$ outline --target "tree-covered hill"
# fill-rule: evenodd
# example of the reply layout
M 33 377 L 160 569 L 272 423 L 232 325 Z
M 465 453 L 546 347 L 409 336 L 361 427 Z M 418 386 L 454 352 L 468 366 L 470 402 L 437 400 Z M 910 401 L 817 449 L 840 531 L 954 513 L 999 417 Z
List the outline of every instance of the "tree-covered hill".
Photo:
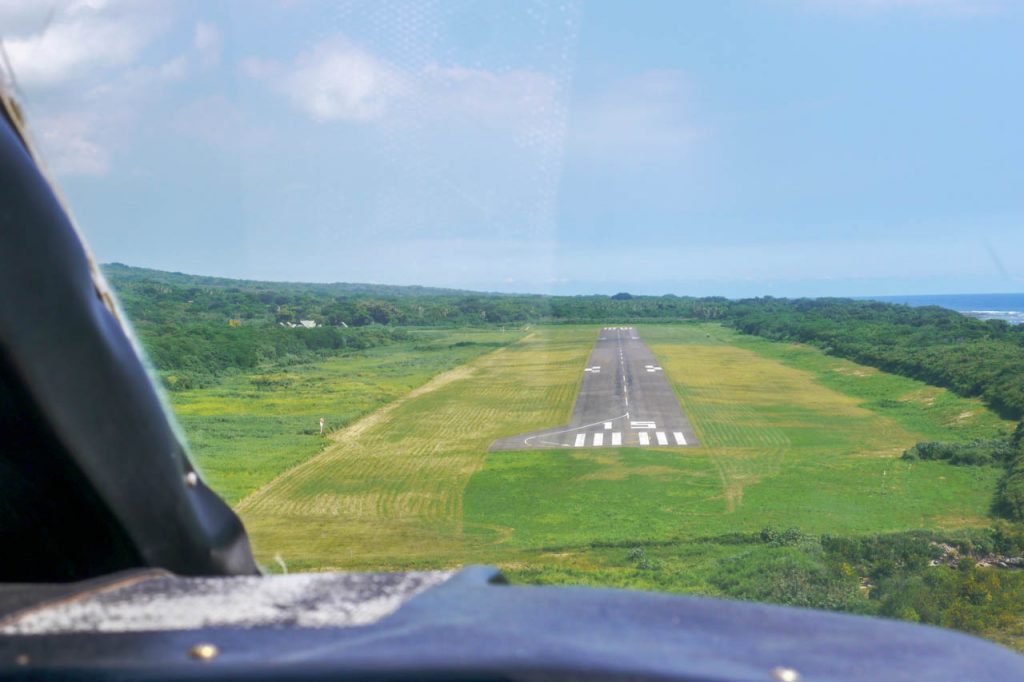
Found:
M 160 321 L 235 320 L 241 324 L 264 322 L 295 323 L 305 319 L 327 326 L 409 325 L 432 326 L 553 322 L 638 321 L 646 319 L 677 320 L 716 316 L 726 300 L 668 296 L 637 296 L 624 299 L 605 296 L 552 296 L 483 293 L 443 289 L 365 284 L 311 284 L 265 282 L 194 276 L 111 264 L 102 269 L 117 291 L 132 320 Z
M 121 282 L 141 281 L 166 284 L 178 287 L 195 287 L 207 289 L 227 289 L 259 293 L 265 291 L 306 293 L 329 296 L 364 295 L 413 297 L 424 296 L 471 294 L 477 293 L 463 290 L 416 286 L 404 286 L 358 283 L 328 283 L 272 282 L 187 274 L 130 266 L 118 262 L 101 266 L 107 278 Z

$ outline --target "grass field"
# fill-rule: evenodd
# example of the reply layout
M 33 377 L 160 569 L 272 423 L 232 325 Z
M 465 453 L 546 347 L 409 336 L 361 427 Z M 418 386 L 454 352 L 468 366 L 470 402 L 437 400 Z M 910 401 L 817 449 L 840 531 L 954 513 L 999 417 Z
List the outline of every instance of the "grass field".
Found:
M 861 572 L 829 577 L 838 564 L 826 555 L 818 538 L 826 533 L 851 538 L 918 529 L 964 534 L 990 525 L 989 508 L 999 468 L 900 460 L 901 451 L 922 440 L 966 441 L 1003 435 L 1013 428 L 975 400 L 824 354 L 813 348 L 743 336 L 715 324 L 642 325 L 639 332 L 659 359 L 701 441 L 700 447 L 593 449 L 487 453 L 496 438 L 567 423 L 598 326 L 543 326 L 524 332 L 441 330 L 415 332 L 413 340 L 315 363 L 229 378 L 217 387 L 174 394 L 174 403 L 206 478 L 235 506 L 247 526 L 257 558 L 267 570 L 398 570 L 494 563 L 517 582 L 599 585 L 751 598 L 869 613 L 880 607 L 857 590 Z M 1024 582 L 1005 577 L 1006 593 L 994 593 L 999 615 L 974 626 L 934 619 L 1024 649 L 1012 599 Z M 759 541 L 765 528 L 792 529 L 795 544 L 780 546 Z M 321 414 L 331 430 L 324 439 L 316 433 Z
M 173 407 L 189 441 L 194 460 L 208 482 L 230 503 L 234 503 L 287 469 L 311 457 L 331 441 L 319 437 L 319 417 L 324 416 L 328 432 L 332 432 L 408 393 L 438 374 L 523 337 L 521 332 L 462 330 L 414 330 L 412 341 L 373 348 L 310 364 L 231 376 L 214 387 L 170 394 Z
M 664 451 L 492 453 L 467 490 L 466 520 L 512 528 L 504 544 L 532 554 L 530 562 L 512 561 L 525 577 L 537 580 L 651 585 L 624 558 L 623 546 L 670 546 L 677 563 L 687 565 L 675 587 L 707 591 L 699 575 L 686 580 L 685 573 L 737 549 L 694 540 L 775 527 L 799 527 L 806 533 L 857 534 L 920 528 L 955 528 L 984 525 L 997 470 L 898 460 L 901 451 L 918 440 L 936 438 L 955 440 L 994 435 L 1011 427 L 974 400 L 963 399 L 942 390 L 826 356 L 813 349 L 740 337 L 716 325 L 644 327 L 640 330 L 667 371 L 703 445 L 699 449 Z
M 582 367 L 594 338 L 592 329 L 556 328 L 536 332 L 517 344 L 489 354 L 439 376 L 410 395 L 349 429 L 332 434 L 331 446 L 243 500 L 238 507 L 253 538 L 258 557 L 266 561 L 279 553 L 292 568 L 395 567 L 417 565 L 452 565 L 465 559 L 466 536 L 485 537 L 484 544 L 500 541 L 506 529 L 487 523 L 466 522 L 463 505 L 465 486 L 483 466 L 488 445 L 498 436 L 563 422 L 570 416 Z
M 293 569 L 396 569 L 493 561 L 521 579 L 545 582 L 583 582 L 706 591 L 708 567 L 738 548 L 708 539 L 769 527 L 799 526 L 805 533 L 863 533 L 920 528 L 951 529 L 984 525 L 997 470 L 898 460 L 900 452 L 922 438 L 963 439 L 996 434 L 1009 428 L 979 402 L 822 354 L 810 348 L 740 337 L 716 325 L 664 325 L 639 328 L 669 375 L 704 445 L 695 449 L 639 449 L 486 453 L 494 438 L 563 423 L 568 419 L 597 327 L 541 327 L 514 345 L 487 353 L 443 373 L 401 398 L 399 385 L 386 408 L 331 434 L 329 446 L 283 473 L 238 503 L 260 560 L 270 565 L 278 555 Z M 673 568 L 670 586 L 625 560 L 625 548 L 640 546 Z M 381 363 L 390 352 L 379 348 Z

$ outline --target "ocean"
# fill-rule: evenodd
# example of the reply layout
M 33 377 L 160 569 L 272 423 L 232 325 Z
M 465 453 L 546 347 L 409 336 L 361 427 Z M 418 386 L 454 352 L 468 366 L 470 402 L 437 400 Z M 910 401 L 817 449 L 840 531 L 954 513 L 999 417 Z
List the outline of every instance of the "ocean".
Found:
M 912 306 L 938 306 L 954 310 L 968 316 L 984 320 L 994 319 L 1003 320 L 1012 324 L 1024 324 L 1024 293 L 1012 294 L 964 294 L 901 296 L 876 296 L 863 298 L 892 303 L 906 304 Z

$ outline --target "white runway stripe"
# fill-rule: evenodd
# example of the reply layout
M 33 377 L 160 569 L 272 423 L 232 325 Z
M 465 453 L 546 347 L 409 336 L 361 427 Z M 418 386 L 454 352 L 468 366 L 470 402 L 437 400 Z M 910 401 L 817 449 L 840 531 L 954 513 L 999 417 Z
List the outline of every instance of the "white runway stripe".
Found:
M 674 432 L 673 435 L 678 445 L 686 445 L 687 442 L 682 432 Z
M 638 434 L 639 440 L 641 445 L 649 445 L 650 443 L 649 434 L 644 431 Z
M 612 432 L 611 437 L 611 444 L 614 446 L 620 446 L 622 441 L 621 432 Z
M 604 439 L 604 435 L 601 431 L 593 434 L 593 446 L 598 447 L 603 446 Z
M 604 429 L 606 430 L 610 430 L 612 427 L 612 422 L 604 422 Z
M 659 445 L 667 445 L 668 441 L 665 433 L 660 431 L 656 433 L 657 441 Z
M 586 435 L 585 433 L 581 433 L 576 435 L 574 446 L 577 447 L 582 447 L 585 443 Z

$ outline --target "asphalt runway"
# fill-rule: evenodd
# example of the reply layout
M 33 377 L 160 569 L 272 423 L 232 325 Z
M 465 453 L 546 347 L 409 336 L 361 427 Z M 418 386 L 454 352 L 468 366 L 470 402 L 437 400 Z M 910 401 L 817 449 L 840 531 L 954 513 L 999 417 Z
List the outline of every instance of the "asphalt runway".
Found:
M 675 447 L 694 446 L 699 444 L 691 426 L 682 410 L 661 366 L 633 327 L 607 327 L 601 330 L 586 367 L 570 424 L 500 439 L 491 444 L 490 451 L 547 449 L 556 447 L 577 448 L 608 447 Z

